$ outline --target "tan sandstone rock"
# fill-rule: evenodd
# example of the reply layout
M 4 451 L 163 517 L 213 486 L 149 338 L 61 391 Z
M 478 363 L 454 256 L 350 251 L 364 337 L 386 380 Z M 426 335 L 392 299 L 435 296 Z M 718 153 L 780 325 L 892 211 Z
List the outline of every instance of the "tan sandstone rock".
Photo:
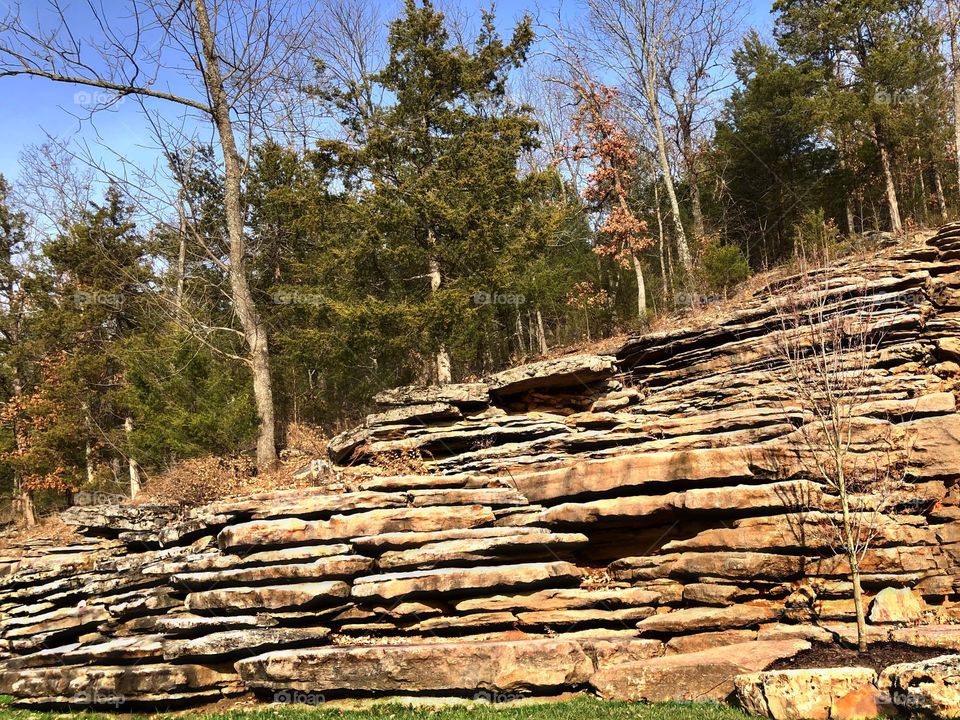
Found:
M 535 587 L 552 584 L 561 586 L 575 584 L 579 581 L 580 571 L 573 565 L 567 562 L 533 563 L 474 568 L 449 568 L 388 574 L 359 578 L 355 581 L 350 595 L 357 599 L 374 598 L 387 600 L 426 593 L 450 593 L 501 588 Z
M 741 675 L 734 680 L 737 701 L 744 710 L 753 715 L 781 720 L 842 720 L 831 713 L 831 709 L 851 693 L 861 691 L 865 688 L 873 688 L 877 678 L 876 672 L 869 668 L 819 668 L 814 669 L 780 670 Z M 858 705 L 847 701 L 841 705 Z
M 870 622 L 879 624 L 890 623 L 912 623 L 921 619 L 926 609 L 926 603 L 909 588 L 884 588 L 874 598 L 870 607 L 869 618 Z
M 770 642 L 752 642 L 719 647 L 700 652 L 672 655 L 620 665 L 597 672 L 590 680 L 590 685 L 605 699 L 651 702 L 725 700 L 734 689 L 734 679 L 737 675 L 762 670 L 778 660 L 792 656 L 811 647 L 808 642 L 800 640 Z
M 936 718 L 960 718 L 960 655 L 949 655 L 914 663 L 906 663 L 890 666 L 883 671 L 878 684 L 881 690 L 888 693 L 894 704 L 903 710 L 913 714 L 919 713 Z

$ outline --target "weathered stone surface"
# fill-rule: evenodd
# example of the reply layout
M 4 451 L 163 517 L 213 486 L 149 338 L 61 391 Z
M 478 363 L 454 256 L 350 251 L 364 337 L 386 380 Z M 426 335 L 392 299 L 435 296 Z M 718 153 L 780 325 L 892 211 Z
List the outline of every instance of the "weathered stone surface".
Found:
M 743 552 L 716 552 L 712 553 L 688 553 L 646 557 L 625 558 L 611 564 L 610 569 L 615 579 L 628 581 L 640 579 L 717 577 L 732 580 L 750 580 L 761 579 L 781 581 L 795 579 L 802 575 L 807 564 L 802 557 L 765 553 Z
M 84 607 L 62 608 L 38 615 L 17 620 L 8 620 L 3 624 L 5 637 L 11 638 L 69 630 L 78 631 L 109 619 L 109 614 L 104 608 L 97 606 Z
M 575 355 L 525 365 L 500 372 L 492 376 L 489 381 L 490 393 L 498 395 L 510 395 L 534 389 L 540 390 L 567 387 L 581 388 L 585 385 L 611 376 L 614 371 L 614 359 L 608 356 L 588 355 Z
M 462 419 L 462 414 L 456 406 L 445 402 L 432 402 L 421 404 L 411 404 L 400 406 L 378 413 L 367 415 L 365 423 L 368 428 L 419 421 L 422 425 L 425 421 L 436 420 Z
M 870 606 L 869 619 L 871 623 L 911 623 L 921 619 L 926 609 L 926 603 L 909 588 L 884 588 L 874 598 Z
M 585 545 L 589 541 L 585 535 L 565 533 L 527 534 L 489 538 L 453 540 L 425 545 L 421 547 L 404 551 L 383 553 L 378 563 L 383 570 L 416 567 L 427 569 L 444 565 L 454 564 L 461 566 L 490 562 L 490 558 L 521 554 L 554 557 L 559 553 Z
M 462 383 L 456 384 L 421 386 L 407 386 L 383 391 L 375 396 L 374 401 L 380 406 L 403 406 L 420 403 L 447 403 L 457 405 L 486 405 L 489 401 L 489 387 L 484 383 Z
M 890 632 L 890 640 L 922 647 L 941 648 L 945 650 L 952 650 L 960 652 L 960 625 L 930 625 L 918 627 L 895 629 Z
M 582 461 L 566 468 L 517 475 L 513 478 L 521 492 L 532 502 L 573 497 L 584 494 L 616 490 L 625 494 L 628 489 L 660 486 L 680 480 L 698 481 L 713 480 L 737 480 L 754 477 L 743 448 L 712 448 L 670 452 L 650 452 L 637 455 L 620 455 L 611 459 Z
M 735 630 L 728 630 L 699 633 L 674 637 L 665 643 L 665 655 L 698 652 L 718 647 L 749 642 L 758 639 L 758 634 L 756 630 L 733 629 Z
M 178 585 L 193 589 L 239 586 L 247 584 L 258 584 L 287 579 L 316 579 L 321 580 L 350 578 L 371 571 L 374 566 L 374 561 L 366 557 L 350 555 L 324 557 L 308 563 L 268 565 L 208 572 L 186 573 L 173 575 L 170 580 Z
M 308 488 L 289 491 L 269 493 L 238 501 L 216 503 L 208 507 L 210 512 L 218 514 L 243 514 L 255 519 L 289 517 L 307 517 L 328 515 L 358 510 L 382 509 L 407 506 L 408 498 L 404 493 L 397 493 L 366 491 L 343 493 L 332 493 L 322 488 Z
M 375 598 L 386 600 L 431 592 L 444 594 L 487 589 L 533 587 L 549 584 L 566 585 L 578 582 L 581 574 L 575 566 L 566 562 L 536 563 L 465 569 L 455 568 L 389 574 L 360 578 L 355 581 L 351 593 L 354 598 Z
M 866 688 L 873 688 L 878 676 L 873 669 L 853 667 L 770 671 L 738 676 L 735 680 L 737 702 L 748 714 L 780 720 L 828 720 L 841 717 L 851 718 L 850 714 L 831 714 L 832 709 L 849 705 L 843 699 Z
M 620 625 L 625 626 L 648 617 L 654 613 L 655 609 L 651 607 L 638 607 L 634 608 L 609 609 L 601 608 L 589 608 L 569 610 L 553 610 L 520 612 L 516 614 L 521 625 L 539 626 L 544 625 L 581 625 L 585 626 L 608 625 Z
M 469 599 L 458 602 L 455 607 L 458 612 L 509 610 L 534 611 L 569 610 L 593 607 L 599 605 L 606 608 L 630 607 L 655 605 L 674 600 L 673 594 L 649 589 L 628 587 L 603 590 L 589 590 L 576 588 L 564 589 L 548 589 L 522 595 L 502 596 Z
M 290 646 L 313 645 L 323 644 L 330 631 L 326 628 L 259 628 L 218 632 L 188 640 L 168 640 L 162 644 L 162 655 L 165 660 L 173 660 L 187 657 L 206 662 L 208 659 L 215 658 L 219 660 L 225 656 L 245 655 Z
M 325 521 L 307 521 L 295 519 L 254 521 L 231 526 L 219 532 L 218 541 L 222 549 L 302 543 L 314 541 L 335 541 L 380 533 L 433 531 L 474 527 L 493 521 L 494 517 L 490 509 L 481 506 L 435 507 L 374 510 L 348 515 L 336 515 Z
M 906 486 L 885 497 L 866 498 L 866 507 L 896 508 L 880 517 L 862 565 L 863 584 L 875 621 L 867 627 L 870 641 L 898 639 L 922 646 L 960 647 L 955 626 L 898 628 L 902 624 L 960 621 L 960 525 L 956 340 L 960 333 L 960 223 L 930 246 L 896 245 L 871 258 L 847 258 L 809 276 L 772 273 L 763 292 L 738 298 L 738 309 L 719 308 L 629 340 L 615 356 L 560 358 L 505 372 L 485 383 L 406 389 L 381 395 L 383 410 L 329 444 L 336 463 L 317 462 L 294 474 L 297 482 L 317 486 L 262 493 L 190 510 L 122 505 L 75 512 L 83 538 L 61 549 L 46 541 L 4 548 L 0 564 L 0 671 L 52 669 L 63 662 L 68 676 L 117 663 L 163 667 L 163 656 L 223 669 L 246 652 L 285 649 L 291 668 L 302 653 L 325 650 L 323 673 L 340 683 L 340 657 L 356 665 L 360 651 L 374 667 L 352 669 L 361 679 L 380 670 L 375 648 L 432 647 L 427 651 L 387 650 L 387 665 L 440 658 L 460 672 L 453 646 L 550 641 L 563 651 L 536 659 L 536 674 L 498 650 L 479 664 L 494 681 L 547 695 L 582 688 L 595 671 L 618 671 L 625 679 L 608 685 L 623 696 L 665 698 L 679 684 L 693 697 L 719 696 L 731 677 L 743 660 L 780 641 L 854 639 L 847 561 L 836 555 L 837 498 L 817 487 L 804 441 L 817 427 L 777 354 L 783 331 L 778 309 L 786 297 L 812 302 L 829 314 L 855 318 L 863 296 L 876 299 L 880 312 L 867 323 L 880 343 L 853 408 L 851 447 L 862 467 L 907 469 Z M 217 699 L 227 686 L 143 691 L 141 702 Z M 382 475 L 375 456 L 396 451 L 420 453 L 418 474 Z M 831 720 L 877 706 L 870 686 L 831 701 Z M 922 615 L 890 600 L 906 587 L 931 604 Z M 54 689 L 35 686 L 34 702 L 64 703 Z M 478 690 L 458 688 L 416 693 L 470 695 Z M 424 678 L 442 663 L 430 661 L 415 670 Z M 331 694 L 366 693 L 343 686 Z
M 608 699 L 653 702 L 677 700 L 692 701 L 725 700 L 734 689 L 734 678 L 743 673 L 762 670 L 778 660 L 792 656 L 810 647 L 809 643 L 799 640 L 770 642 L 752 642 L 719 647 L 700 652 L 670 655 L 632 663 L 626 663 L 597 672 L 590 680 L 590 684 L 601 697 Z
M 409 693 L 491 690 L 510 692 L 561 688 L 584 683 L 593 672 L 593 663 L 578 642 L 550 639 L 515 642 L 457 643 L 339 648 L 274 652 L 237 662 L 237 669 L 247 686 L 258 688 L 282 687 L 310 691 L 325 692 L 347 690 L 356 692 Z
M 883 670 L 878 684 L 881 690 L 889 694 L 896 706 L 913 714 L 919 713 L 936 718 L 960 718 L 960 655 L 949 655 L 918 662 L 893 665 Z
M 96 693 L 132 700 L 140 696 L 174 693 L 208 688 L 229 687 L 235 683 L 235 676 L 197 665 L 177 665 L 153 664 L 136 666 L 110 666 L 88 667 L 81 666 L 28 669 L 0 673 L 0 692 L 20 697 L 57 698 L 79 705 L 92 703 Z
M 535 527 L 519 527 L 505 526 L 503 527 L 483 527 L 425 532 L 394 532 L 353 538 L 351 543 L 364 553 L 378 555 L 385 551 L 400 550 L 420 547 L 425 545 L 463 539 L 465 540 L 493 538 L 522 535 L 545 535 L 551 532 L 549 528 Z
M 258 609 L 275 610 L 306 608 L 335 604 L 350 595 L 350 587 L 347 583 L 338 581 L 321 582 L 247 588 L 231 588 L 210 590 L 190 593 L 185 599 L 185 607 L 191 611 L 214 610 L 237 611 Z
M 679 609 L 647 618 L 638 623 L 637 627 L 641 634 L 653 633 L 664 634 L 680 634 L 706 630 L 721 630 L 759 626 L 762 622 L 769 622 L 775 619 L 778 613 L 770 607 L 762 606 L 736 605 L 722 608 L 708 607 Z

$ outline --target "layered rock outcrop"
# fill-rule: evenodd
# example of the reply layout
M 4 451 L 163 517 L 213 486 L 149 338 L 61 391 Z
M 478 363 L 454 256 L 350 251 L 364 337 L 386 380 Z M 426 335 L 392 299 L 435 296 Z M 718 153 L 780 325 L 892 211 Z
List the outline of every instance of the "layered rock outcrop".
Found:
M 861 568 L 876 639 L 916 631 L 903 625 L 937 622 L 936 643 L 960 647 L 951 625 L 960 583 L 960 418 L 956 406 L 960 353 L 960 231 L 960 225 L 946 227 L 926 244 L 897 248 L 810 275 L 782 278 L 737 307 L 701 323 L 632 338 L 614 356 L 582 355 L 538 362 L 468 384 L 392 390 L 377 397 L 383 410 L 332 442 L 329 451 L 345 493 L 318 487 L 222 501 L 185 513 L 161 506 L 74 508 L 64 516 L 84 534 L 83 543 L 64 548 L 26 548 L 0 561 L 0 691 L 38 705 L 152 706 L 205 701 L 252 690 L 269 699 L 304 691 L 322 696 L 540 694 L 589 688 L 609 698 L 664 699 L 686 677 L 684 700 L 724 697 L 739 673 L 758 671 L 809 646 L 809 642 L 852 637 L 853 609 L 845 564 L 832 531 L 840 508 L 836 496 L 812 473 L 803 438 L 817 420 L 792 383 L 784 347 L 784 298 L 817 305 L 821 318 L 842 317 L 870 325 L 872 344 L 853 416 L 850 450 L 863 466 L 898 475 L 898 488 L 871 508 L 875 537 Z M 397 451 L 422 457 L 423 474 L 388 477 L 364 472 L 367 462 Z

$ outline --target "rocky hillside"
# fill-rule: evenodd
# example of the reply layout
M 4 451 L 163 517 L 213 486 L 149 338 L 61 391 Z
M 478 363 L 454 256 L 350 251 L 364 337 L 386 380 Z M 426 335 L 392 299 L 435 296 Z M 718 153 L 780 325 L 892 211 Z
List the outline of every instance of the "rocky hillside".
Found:
M 388 695 L 452 695 L 492 699 L 588 688 L 608 698 L 726 698 L 738 672 L 758 671 L 819 641 L 854 636 L 847 565 L 837 549 L 838 498 L 816 473 L 810 439 L 819 417 L 797 385 L 789 348 L 802 348 L 803 328 L 791 324 L 784 308 L 815 308 L 818 324 L 839 318 L 871 339 L 868 353 L 841 360 L 837 377 L 857 374 L 858 384 L 841 383 L 837 402 L 850 413 L 848 453 L 862 474 L 885 478 L 887 492 L 864 491 L 872 542 L 861 563 L 873 636 L 960 649 L 955 602 L 960 591 L 960 418 L 956 406 L 960 356 L 960 226 L 954 224 L 925 244 L 835 265 L 829 270 L 778 280 L 733 312 L 717 313 L 710 321 L 632 338 L 615 355 L 566 357 L 508 370 L 479 383 L 393 390 L 377 397 L 383 410 L 331 443 L 329 461 L 312 465 L 318 487 L 218 502 L 185 514 L 168 507 L 102 506 L 74 508 L 65 516 L 86 539 L 70 547 L 26 547 L 2 561 L 0 691 L 37 705 L 153 706 L 203 702 L 249 691 L 276 700 Z M 422 458 L 422 473 L 398 476 L 372 475 L 367 465 L 397 454 Z

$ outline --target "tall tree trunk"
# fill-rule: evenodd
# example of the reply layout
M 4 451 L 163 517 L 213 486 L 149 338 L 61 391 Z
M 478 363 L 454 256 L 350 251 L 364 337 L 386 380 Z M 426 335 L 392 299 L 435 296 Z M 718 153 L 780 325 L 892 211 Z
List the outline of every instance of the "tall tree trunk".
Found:
M 947 208 L 944 190 L 941 175 L 936 161 L 934 158 L 931 163 L 936 194 L 941 221 L 945 221 L 947 214 Z
M 645 318 L 647 308 L 646 304 L 645 287 L 642 266 L 638 257 L 634 252 L 631 257 L 638 288 L 638 317 L 641 321 Z
M 902 230 L 902 224 L 894 176 L 889 151 L 876 126 L 874 126 L 873 138 L 879 152 L 885 180 L 886 192 L 891 228 L 893 234 L 900 234 Z
M 32 496 L 29 490 L 23 487 L 22 479 L 18 470 L 14 469 L 13 481 L 15 498 L 14 503 L 14 514 L 21 517 L 26 528 L 36 526 L 36 513 Z M 10 305 L 8 309 L 12 321 L 10 331 L 10 345 L 16 347 L 20 341 L 20 314 L 21 304 L 13 300 L 16 296 L 12 279 L 6 290 Z M 19 398 L 23 392 L 23 384 L 21 368 L 18 362 L 14 359 L 12 366 L 12 383 L 11 394 L 13 398 Z M 15 417 L 12 426 L 14 450 L 20 451 L 20 436 Z M 12 258 L 8 247 L 5 259 L 9 264 Z
M 669 297 L 671 288 L 669 282 L 665 262 L 665 238 L 662 215 L 660 204 L 659 187 L 658 183 L 654 182 L 653 186 L 654 192 L 654 201 L 658 233 L 659 253 L 659 262 L 664 300 Z
M 175 308 L 178 318 L 182 317 L 185 287 L 186 263 L 187 233 L 187 223 L 186 214 L 181 196 L 178 200 L 179 230 L 179 243 L 176 273 Z
M 699 174 L 696 164 L 696 159 L 693 144 L 692 132 L 688 123 L 684 122 L 681 127 L 684 158 L 686 166 L 688 184 L 690 188 L 691 209 L 694 238 L 703 238 L 705 231 L 702 210 L 701 194 L 699 182 Z
M 915 147 L 916 151 L 916 166 L 917 182 L 919 183 L 920 205 L 920 210 L 923 220 L 925 226 L 929 224 L 929 213 L 925 174 L 925 170 L 923 156 L 918 140 Z
M 843 530 L 845 549 L 850 569 L 853 588 L 853 599 L 855 607 L 858 643 L 858 650 L 865 653 L 868 649 L 867 644 L 866 627 L 859 562 L 855 540 L 853 534 L 852 523 L 847 492 L 842 474 L 840 478 L 840 494 L 842 513 Z
M 229 105 L 214 36 L 205 0 L 194 0 L 199 37 L 201 41 L 205 65 L 202 69 L 224 159 L 224 206 L 229 242 L 229 280 L 234 308 L 238 316 L 248 348 L 259 427 L 257 442 L 257 465 L 260 470 L 270 470 L 277 462 L 275 411 L 271 374 L 271 362 L 266 329 L 259 316 L 246 274 L 246 243 L 244 233 L 244 213 L 241 190 L 241 161 L 234 134 Z
M 853 207 L 851 193 L 848 191 L 845 201 L 845 206 L 846 226 L 848 235 L 854 235 L 856 232 L 855 228 Z M 846 143 L 842 135 L 837 135 L 837 143 L 839 151 L 839 166 L 842 172 L 845 176 L 847 167 L 846 154 Z
M 537 333 L 537 338 L 539 345 L 539 350 L 540 354 L 546 354 L 548 350 L 542 314 L 539 308 L 536 309 Z
M 445 345 L 441 343 L 437 352 L 435 360 L 436 364 L 436 380 L 438 385 L 448 384 L 452 382 L 452 376 L 451 363 L 449 355 Z M 438 292 L 441 286 L 442 279 L 439 262 L 435 257 L 431 257 L 429 261 L 429 270 L 430 288 L 432 293 Z M 432 228 L 428 232 L 428 244 L 432 249 L 435 244 L 435 239 Z
M 679 259 L 688 279 L 692 276 L 693 265 L 692 258 L 683 225 L 667 152 L 667 144 L 659 110 L 659 101 L 657 97 L 656 78 L 651 74 L 646 78 L 645 85 L 647 99 L 654 124 L 658 158 L 664 178 L 664 183 L 670 204 Z M 657 59 L 647 58 L 651 63 L 655 63 Z
M 948 32 L 950 56 L 950 67 L 952 78 L 952 95 L 954 116 L 953 121 L 954 130 L 955 158 L 958 174 L 958 183 L 960 183 L 960 47 L 958 47 L 958 23 L 960 23 L 957 0 L 946 0 L 946 7 L 948 15 Z
M 142 488 L 141 475 L 139 465 L 131 453 L 128 458 L 130 498 L 132 499 L 136 498 Z M 128 448 L 130 448 L 130 442 L 133 430 L 133 420 L 130 416 L 125 419 L 124 427 Z

